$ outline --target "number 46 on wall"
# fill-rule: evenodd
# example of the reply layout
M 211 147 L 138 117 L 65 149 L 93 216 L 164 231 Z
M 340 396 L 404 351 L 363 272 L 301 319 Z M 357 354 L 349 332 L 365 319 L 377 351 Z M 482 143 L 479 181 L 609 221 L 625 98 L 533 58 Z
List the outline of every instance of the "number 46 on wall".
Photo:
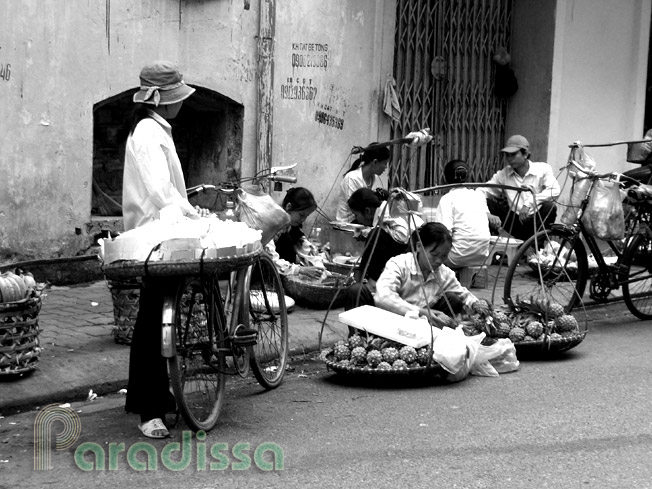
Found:
M 0 78 L 5 81 L 9 81 L 10 80 L 11 70 L 11 65 L 9 64 L 0 64 Z

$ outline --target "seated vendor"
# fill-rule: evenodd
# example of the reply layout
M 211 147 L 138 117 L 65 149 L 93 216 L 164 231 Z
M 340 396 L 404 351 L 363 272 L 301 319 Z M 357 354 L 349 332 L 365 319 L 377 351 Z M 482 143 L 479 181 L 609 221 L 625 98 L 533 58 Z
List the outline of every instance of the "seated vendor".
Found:
M 348 289 L 345 301 L 345 309 L 351 309 L 363 305 L 373 305 L 397 314 L 414 313 L 428 318 L 431 324 L 439 328 L 452 325 L 451 318 L 465 310 L 469 312 L 486 312 L 486 306 L 475 296 L 460 284 L 453 271 L 444 264 L 452 245 L 452 236 L 444 225 L 435 222 L 425 224 L 412 234 L 412 239 L 417 253 L 406 253 L 390 258 L 376 284 L 375 294 L 364 284 L 356 284 Z
M 498 228 L 501 220 L 489 213 L 484 194 L 472 188 L 458 187 L 452 189 L 441 198 L 437 207 L 433 213 L 432 220 L 443 224 L 450 230 L 452 237 L 452 247 L 445 264 L 453 269 L 483 265 L 488 257 L 490 238 L 490 226 Z M 444 168 L 444 178 L 446 184 L 458 184 L 465 183 L 469 172 L 467 163 L 462 160 L 456 159 L 448 162 Z
M 388 259 L 399 254 L 409 251 L 408 241 L 411 232 L 421 226 L 423 222 L 419 216 L 408 214 L 403 196 L 399 190 L 392 193 L 388 202 L 384 201 L 378 193 L 366 188 L 362 188 L 355 191 L 348 201 L 349 208 L 354 215 L 357 222 L 367 227 L 361 234 L 366 237 L 367 244 L 360 260 L 360 268 L 364 273 L 372 290 Z
M 290 217 L 290 224 L 275 236 L 266 246 L 280 273 L 288 275 L 297 274 L 311 278 L 317 278 L 321 276 L 324 270 L 323 261 L 316 248 L 307 238 L 303 232 L 302 225 L 308 216 L 316 210 L 317 205 L 312 193 L 308 189 L 301 187 L 295 187 L 288 190 L 281 205 Z
M 364 188 L 374 191 L 379 188 L 386 189 L 386 185 L 380 176 L 387 168 L 390 156 L 390 150 L 386 147 L 373 147 L 364 152 L 359 158 L 354 161 L 350 168 L 345 174 L 340 186 L 336 215 L 336 220 L 340 222 L 353 222 L 355 217 L 348 205 L 348 200 L 357 189 Z

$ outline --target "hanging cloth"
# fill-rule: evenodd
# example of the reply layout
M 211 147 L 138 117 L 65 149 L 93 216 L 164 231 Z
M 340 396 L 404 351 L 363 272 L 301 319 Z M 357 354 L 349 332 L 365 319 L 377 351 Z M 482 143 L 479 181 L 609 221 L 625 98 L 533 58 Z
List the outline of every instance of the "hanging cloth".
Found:
M 401 113 L 401 108 L 395 88 L 396 87 L 396 83 L 392 75 L 388 75 L 384 91 L 383 111 L 395 121 L 399 122 Z

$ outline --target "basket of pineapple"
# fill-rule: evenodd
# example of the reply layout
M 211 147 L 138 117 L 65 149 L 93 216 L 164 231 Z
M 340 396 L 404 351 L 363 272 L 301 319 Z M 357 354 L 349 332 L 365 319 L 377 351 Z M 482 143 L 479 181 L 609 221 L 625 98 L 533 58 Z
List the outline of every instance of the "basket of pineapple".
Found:
M 354 334 L 347 339 L 336 342 L 333 347 L 322 351 L 321 358 L 328 368 L 338 373 L 368 375 L 430 375 L 434 377 L 445 372 L 440 365 L 433 360 L 432 349 L 428 346 L 417 348 L 399 343 L 382 337 L 371 334 L 366 335 Z
M 487 314 L 476 314 L 463 321 L 465 334 L 472 335 L 485 332 L 488 337 L 501 338 L 509 338 L 514 344 L 518 354 L 550 353 L 567 351 L 579 345 L 584 339 L 587 333 L 586 321 L 579 322 L 574 315 L 566 313 L 561 305 L 538 298 L 532 297 L 528 299 L 517 299 L 512 310 L 507 306 L 493 306 L 487 303 Z
M 38 322 L 38 318 L 42 303 L 44 284 L 37 284 L 31 273 L 23 273 L 20 269 L 15 272 L 9 271 L 0 274 L 0 376 L 10 376 L 21 375 L 34 371 L 37 367 L 41 350 L 39 338 L 40 330 Z

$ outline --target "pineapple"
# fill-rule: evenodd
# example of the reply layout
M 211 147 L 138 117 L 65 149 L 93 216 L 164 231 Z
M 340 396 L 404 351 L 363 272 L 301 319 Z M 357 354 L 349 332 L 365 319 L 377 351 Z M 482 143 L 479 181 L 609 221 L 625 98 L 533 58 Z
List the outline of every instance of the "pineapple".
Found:
M 535 321 L 532 322 L 527 324 L 526 328 L 525 328 L 527 335 L 528 335 L 534 339 L 540 337 L 543 333 L 544 328 L 541 322 Z
M 552 303 L 548 306 L 547 313 L 548 318 L 553 319 L 557 318 L 563 315 L 564 313 L 564 307 L 557 303 Z
M 351 356 L 350 360 L 352 364 L 361 364 L 365 363 L 367 354 L 366 350 L 363 346 L 359 346 L 354 348 L 351 352 Z
M 351 357 L 351 352 L 347 346 L 343 344 L 336 344 L 333 351 L 334 352 L 334 356 L 336 360 L 347 360 Z
M 555 322 L 556 331 L 560 333 L 567 332 L 574 332 L 579 330 L 579 326 L 576 319 L 571 314 L 565 314 L 558 317 Z
M 403 360 L 399 358 L 392 363 L 392 368 L 394 369 L 401 370 L 406 369 L 408 368 L 407 363 Z
M 366 360 L 369 366 L 374 368 L 378 366 L 382 361 L 383 360 L 381 352 L 378 350 L 371 350 L 368 354 L 367 352 Z
M 417 353 L 415 349 L 413 347 L 409 346 L 403 346 L 399 351 L 399 355 L 402 360 L 409 364 L 414 362 L 415 361 L 417 357 Z
M 383 360 L 387 362 L 388 363 L 393 364 L 399 357 L 399 353 L 397 349 L 393 347 L 388 347 L 382 350 L 382 354 Z
M 352 350 L 357 347 L 361 347 L 364 346 L 364 342 L 363 338 L 359 335 L 358 334 L 354 334 L 348 339 L 349 346 Z
M 508 322 L 501 322 L 497 324 L 496 332 L 496 336 L 499 338 L 508 338 L 511 330 L 511 324 Z
M 379 370 L 389 370 L 392 368 L 390 364 L 387 362 L 384 361 L 380 363 L 377 368 Z
M 509 335 L 509 339 L 514 343 L 521 341 L 525 338 L 526 334 L 525 330 L 521 327 L 518 327 L 518 326 L 511 329 Z
M 431 356 L 431 354 L 428 348 L 424 347 L 421 347 L 417 352 L 417 360 L 420 365 L 424 366 L 428 364 L 428 361 Z

